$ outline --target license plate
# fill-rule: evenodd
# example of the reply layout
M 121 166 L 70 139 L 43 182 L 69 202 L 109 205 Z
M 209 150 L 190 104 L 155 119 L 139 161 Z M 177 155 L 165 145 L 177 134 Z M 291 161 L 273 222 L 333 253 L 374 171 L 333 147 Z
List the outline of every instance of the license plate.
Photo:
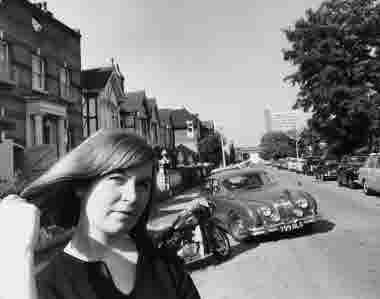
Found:
M 289 224 L 281 225 L 279 229 L 280 229 L 281 232 L 289 232 L 295 230 L 297 230 L 303 228 L 304 224 L 302 221 L 300 221 L 293 223 Z

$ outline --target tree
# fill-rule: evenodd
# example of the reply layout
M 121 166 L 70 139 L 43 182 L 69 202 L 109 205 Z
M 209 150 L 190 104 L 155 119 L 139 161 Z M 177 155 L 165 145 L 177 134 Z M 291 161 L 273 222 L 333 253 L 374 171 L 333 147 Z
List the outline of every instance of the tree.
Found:
M 231 143 L 229 149 L 229 163 L 232 164 L 236 162 L 236 152 L 235 147 L 233 143 Z
M 380 136 L 379 131 L 379 113 L 380 101 L 378 95 L 380 91 L 380 39 L 379 35 L 380 21 L 380 5 L 374 0 L 332 0 L 324 2 L 317 10 L 307 10 L 306 15 L 295 22 L 294 26 L 283 31 L 292 47 L 283 50 L 284 60 L 289 62 L 296 67 L 296 71 L 284 79 L 294 85 L 298 85 L 300 90 L 293 108 L 313 112 L 311 124 L 313 128 L 339 156 L 367 143 L 371 144 L 376 136 Z
M 215 165 L 219 165 L 221 163 L 222 159 L 222 151 L 220 139 L 221 137 L 218 133 L 214 133 L 207 136 L 200 140 L 199 145 L 199 149 L 201 160 L 205 162 L 211 162 L 215 164 Z
M 260 157 L 265 160 L 278 159 L 284 157 L 291 156 L 295 157 L 296 153 L 295 152 L 295 140 L 291 139 L 288 135 L 283 132 L 270 132 L 263 135 L 260 142 Z

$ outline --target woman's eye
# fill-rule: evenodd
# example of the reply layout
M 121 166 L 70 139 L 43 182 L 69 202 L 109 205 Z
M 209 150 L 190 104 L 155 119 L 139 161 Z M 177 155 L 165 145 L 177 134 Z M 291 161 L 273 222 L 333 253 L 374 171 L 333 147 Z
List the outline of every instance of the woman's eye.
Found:
M 125 179 L 123 176 L 117 175 L 112 175 L 114 176 L 110 176 L 109 179 L 118 183 L 123 183 Z

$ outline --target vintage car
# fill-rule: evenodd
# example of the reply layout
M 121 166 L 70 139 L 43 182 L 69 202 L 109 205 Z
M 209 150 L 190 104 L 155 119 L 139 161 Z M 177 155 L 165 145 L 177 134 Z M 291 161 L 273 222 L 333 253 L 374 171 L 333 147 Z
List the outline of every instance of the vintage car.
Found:
M 337 179 L 337 172 L 338 166 L 339 164 L 337 160 L 320 160 L 319 164 L 315 167 L 314 172 L 315 178 L 323 181 L 328 180 L 333 180 Z
M 367 158 L 367 156 L 360 156 L 357 155 L 353 156 L 344 156 L 339 164 L 337 171 L 337 182 L 339 186 L 347 186 L 351 188 L 355 188 L 358 185 L 359 181 L 358 182 L 359 174 L 359 168 L 363 166 Z
M 319 163 L 320 161 L 320 157 L 318 156 L 310 156 L 306 158 L 305 157 L 305 162 L 303 166 L 303 174 L 308 175 L 314 175 L 314 171 L 316 167 Z
M 235 170 L 213 175 L 210 177 L 205 188 L 215 203 L 216 209 L 214 214 L 222 226 L 235 240 L 240 241 L 275 232 L 289 232 L 302 229 L 308 227 L 322 219 L 319 213 L 316 199 L 309 193 L 304 190 L 299 186 L 292 187 L 282 184 L 278 178 L 268 169 L 263 167 L 255 167 L 257 168 Z
M 363 187 L 363 192 L 368 195 L 375 193 L 380 193 L 380 153 L 371 153 L 367 158 L 367 159 L 363 166 L 359 168 L 359 173 L 358 180 L 359 184 Z

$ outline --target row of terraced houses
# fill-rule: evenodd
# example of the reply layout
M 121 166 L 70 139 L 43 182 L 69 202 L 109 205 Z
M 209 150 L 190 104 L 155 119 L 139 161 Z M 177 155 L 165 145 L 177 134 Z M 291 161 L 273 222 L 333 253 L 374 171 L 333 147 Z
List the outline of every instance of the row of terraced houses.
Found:
M 100 128 L 120 128 L 137 133 L 146 139 L 151 145 L 172 150 L 178 148 L 183 150 L 178 158 L 180 163 L 198 153 L 198 142 L 201 137 L 201 132 L 213 131 L 212 122 L 202 122 L 197 115 L 185 109 L 160 109 L 156 98 L 148 97 L 144 90 L 129 92 L 125 78 L 117 63 L 113 60 L 108 66 L 83 70 L 81 62 L 81 32 L 57 20 L 49 10 L 46 2 L 32 3 L 27 0 L 0 0 L 0 167 L 0 177 L 13 176 L 16 171 L 22 167 L 24 152 L 31 148 L 47 144 L 54 149 L 57 157 L 61 156 Z

